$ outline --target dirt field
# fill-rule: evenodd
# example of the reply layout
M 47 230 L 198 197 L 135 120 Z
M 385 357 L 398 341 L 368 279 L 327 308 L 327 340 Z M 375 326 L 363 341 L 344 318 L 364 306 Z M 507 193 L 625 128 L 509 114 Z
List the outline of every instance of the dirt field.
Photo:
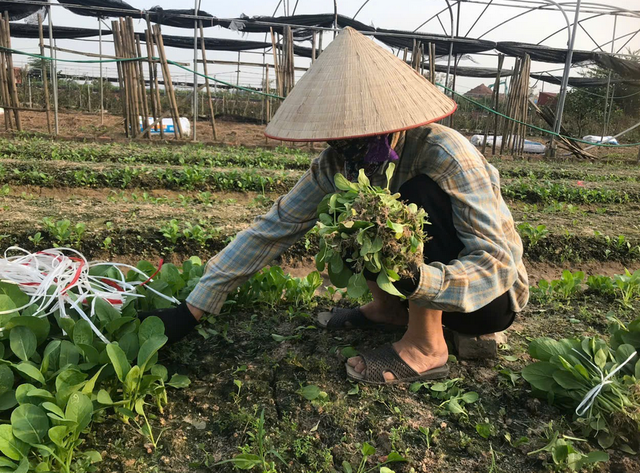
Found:
M 60 138 L 77 140 L 90 139 L 105 141 L 123 141 L 127 140 L 124 129 L 123 118 L 106 113 L 102 123 L 99 114 L 60 111 L 59 116 L 59 122 Z M 216 122 L 217 140 L 213 139 L 212 126 L 210 120 L 199 120 L 196 129 L 198 142 L 212 142 L 229 145 L 260 146 L 272 147 L 280 145 L 280 141 L 268 139 L 264 135 L 264 126 L 226 119 L 223 117 Z M 21 112 L 23 128 L 26 132 L 43 133 L 48 133 L 46 113 L 28 112 Z M 173 141 L 176 136 L 168 135 L 164 138 L 169 141 Z M 159 137 L 153 137 L 154 141 L 160 141 Z M 298 147 L 308 147 L 308 145 L 298 145 Z M 51 112 L 51 119 L 53 124 L 53 112 Z
M 168 404 L 162 413 L 153 405 L 147 407 L 156 445 L 133 419 L 128 425 L 112 414 L 100 414 L 85 435 L 81 449 L 96 449 L 102 458 L 95 472 L 234 472 L 233 458 L 240 453 L 259 456 L 266 461 L 252 471 L 277 472 L 384 472 L 380 466 L 393 451 L 408 461 L 388 465 L 394 472 L 516 473 L 573 470 L 542 449 L 554 434 L 571 441 L 583 453 L 606 449 L 610 460 L 582 470 L 609 473 L 637 473 L 640 469 L 639 457 L 620 448 L 621 440 L 603 449 L 590 435 L 571 410 L 532 396 L 531 386 L 522 378 L 522 369 L 533 361 L 527 347 L 537 337 L 607 336 L 607 326 L 613 315 L 626 324 L 638 316 L 640 296 L 624 305 L 617 293 L 606 295 L 586 288 L 587 276 L 613 276 L 640 269 L 640 179 L 634 150 L 601 150 L 598 161 L 491 158 L 502 174 L 502 189 L 524 241 L 526 264 L 533 290 L 530 304 L 517 317 L 495 359 L 459 360 L 450 338 L 451 381 L 439 391 L 431 384 L 412 388 L 357 386 L 345 378 L 344 359 L 355 352 L 394 341 L 400 334 L 369 331 L 322 332 L 314 324 L 316 312 L 336 306 L 358 304 L 332 290 L 325 274 L 313 300 L 304 303 L 260 302 L 238 306 L 231 304 L 177 346 L 160 351 L 160 360 L 171 373 L 187 374 L 192 382 L 186 389 L 168 389 Z M 66 140 L 52 141 L 25 136 L 0 140 L 0 243 L 34 250 L 71 245 L 89 258 L 135 264 L 142 259 L 179 264 L 194 254 L 206 261 L 273 204 L 276 198 L 293 185 L 312 155 L 307 148 L 254 150 L 206 145 L 127 143 L 117 117 L 108 117 L 100 129 L 97 116 L 61 114 Z M 316 237 L 309 234 L 276 261 L 285 271 L 301 278 L 315 270 Z M 220 122 L 220 137 L 224 143 L 263 146 L 262 126 Z M 564 270 L 585 272 L 585 277 L 571 295 L 535 292 L 540 280 L 560 280 Z M 449 397 L 476 392 L 477 400 L 454 412 L 447 408 Z M 44 116 L 23 114 L 26 125 L 46 132 Z M 302 389 L 315 386 L 323 394 L 309 400 Z M 626 445 L 637 449 L 640 439 L 635 431 Z M 206 139 L 209 125 L 201 122 L 198 136 Z M 365 442 L 377 449 L 363 461 Z M 194 237 L 194 225 L 202 232 Z

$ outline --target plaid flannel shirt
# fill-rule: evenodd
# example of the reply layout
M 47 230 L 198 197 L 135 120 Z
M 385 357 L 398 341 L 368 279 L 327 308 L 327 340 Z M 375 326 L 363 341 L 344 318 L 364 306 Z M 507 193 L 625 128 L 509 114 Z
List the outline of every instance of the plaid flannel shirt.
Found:
M 451 197 L 454 225 L 464 246 L 457 259 L 447 263 L 433 262 L 421 265 L 418 287 L 407 298 L 424 307 L 452 312 L 474 312 L 508 291 L 513 311 L 520 312 L 528 301 L 529 289 L 527 275 L 522 259 L 523 247 L 510 212 L 501 195 L 498 172 L 467 139 L 454 130 L 438 124 L 432 124 L 408 131 L 396 147 L 400 159 L 390 185 L 391 192 L 397 192 L 402 184 L 417 175 L 425 174 L 432 179 Z M 317 220 L 317 206 L 326 194 L 335 192 L 334 175 L 344 169 L 344 159 L 330 147 L 312 161 L 311 166 L 289 193 L 277 199 L 268 213 L 257 218 L 251 227 L 239 233 L 229 245 L 209 261 L 204 275 L 187 300 L 192 305 L 210 313 L 218 314 L 229 293 L 279 256 L 313 227 Z M 386 178 L 382 168 L 379 174 L 369 177 L 373 185 L 386 186 Z

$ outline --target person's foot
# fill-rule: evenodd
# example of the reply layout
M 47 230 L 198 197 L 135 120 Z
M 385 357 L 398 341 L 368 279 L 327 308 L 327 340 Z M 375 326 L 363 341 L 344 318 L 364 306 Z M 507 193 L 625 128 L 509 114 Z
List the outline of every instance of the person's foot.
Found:
M 407 326 L 409 316 L 407 307 L 399 301 L 381 302 L 375 300 L 360 307 L 360 310 L 366 318 L 374 322 L 382 324 Z
M 445 341 L 438 342 L 434 344 L 423 341 L 416 341 L 406 335 L 400 340 L 392 345 L 402 360 L 418 373 L 422 373 L 429 370 L 445 365 L 448 359 L 448 349 Z M 360 356 L 348 358 L 347 363 L 359 373 L 363 373 L 366 369 L 366 364 Z M 388 372 L 383 375 L 386 381 L 394 380 L 395 376 L 392 373 Z

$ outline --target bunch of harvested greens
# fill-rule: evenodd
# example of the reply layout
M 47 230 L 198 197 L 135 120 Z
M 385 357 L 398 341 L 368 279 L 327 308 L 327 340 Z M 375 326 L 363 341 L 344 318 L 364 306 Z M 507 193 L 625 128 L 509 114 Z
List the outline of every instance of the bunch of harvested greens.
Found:
M 388 293 L 403 297 L 391 282 L 412 276 L 412 268 L 419 266 L 423 260 L 423 247 L 426 236 L 423 230 L 428 214 L 414 204 L 405 204 L 399 200 L 400 194 L 390 194 L 389 183 L 396 166 L 391 162 L 386 170 L 387 186 L 383 188 L 371 185 L 363 170 L 359 172 L 358 183 L 351 183 L 341 174 L 335 175 L 335 185 L 341 192 L 327 195 L 318 207 L 319 219 L 317 226 L 321 247 L 316 257 L 317 269 L 322 271 L 328 263 L 328 272 L 332 283 L 337 287 L 346 288 L 349 296 L 355 298 L 361 297 L 368 289 L 364 274 L 365 270 L 377 275 L 376 280 L 379 287 Z

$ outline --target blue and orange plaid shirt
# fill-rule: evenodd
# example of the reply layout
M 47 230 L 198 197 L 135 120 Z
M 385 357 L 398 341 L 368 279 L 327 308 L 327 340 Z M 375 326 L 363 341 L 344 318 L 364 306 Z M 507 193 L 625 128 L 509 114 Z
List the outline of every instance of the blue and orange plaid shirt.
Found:
M 417 175 L 425 174 L 437 183 L 451 198 L 454 225 L 464 246 L 457 259 L 447 263 L 433 262 L 421 265 L 418 287 L 407 298 L 424 307 L 451 312 L 472 312 L 481 308 L 508 291 L 513 311 L 520 312 L 526 304 L 529 296 L 528 277 L 522 260 L 523 248 L 511 214 L 501 195 L 498 172 L 467 139 L 456 131 L 438 124 L 432 124 L 407 131 L 395 148 L 400 158 L 390 185 L 391 192 L 397 192 L 401 185 Z M 257 218 L 251 227 L 239 233 L 229 245 L 209 261 L 204 275 L 187 300 L 192 305 L 209 313 L 218 313 L 230 292 L 275 259 L 313 228 L 317 220 L 317 206 L 326 194 L 335 192 L 334 175 L 344 170 L 344 158 L 330 147 L 312 161 L 310 167 L 289 193 L 277 199 L 268 213 Z M 386 178 L 383 170 L 370 178 L 372 185 L 386 186 Z

